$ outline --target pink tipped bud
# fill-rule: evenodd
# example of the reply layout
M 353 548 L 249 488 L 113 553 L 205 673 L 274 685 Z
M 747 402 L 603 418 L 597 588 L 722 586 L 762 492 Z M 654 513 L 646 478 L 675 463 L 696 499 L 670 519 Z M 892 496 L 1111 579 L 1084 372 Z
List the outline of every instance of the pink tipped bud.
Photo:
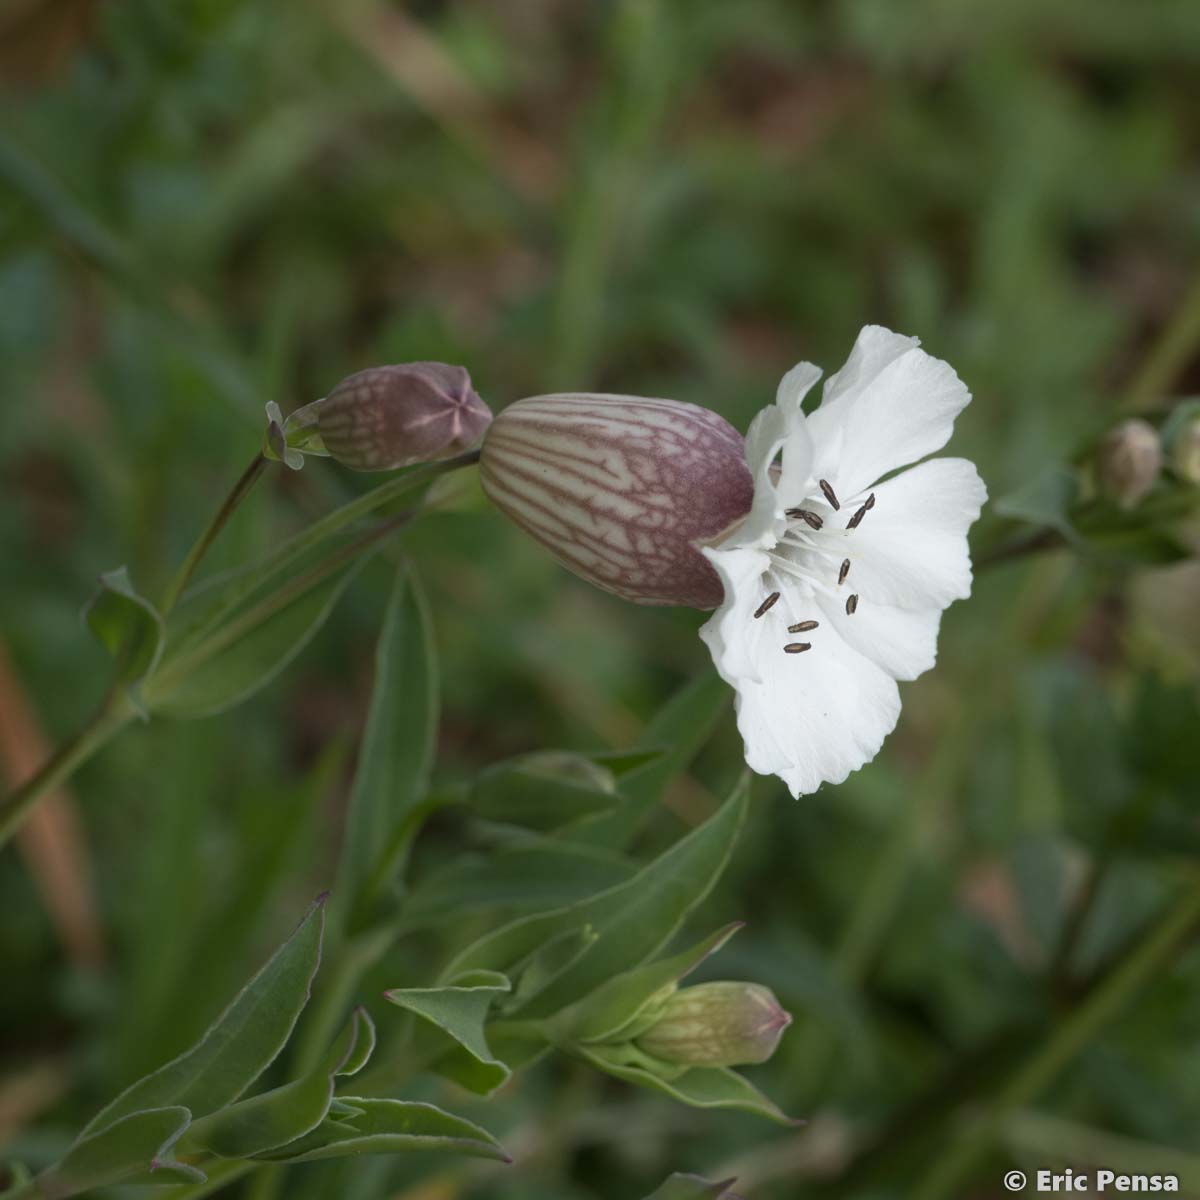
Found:
M 1121 422 L 1108 433 L 1101 444 L 1097 462 L 1100 480 L 1105 491 L 1123 508 L 1134 508 L 1150 491 L 1159 477 L 1164 462 L 1159 434 L 1148 422 L 1138 418 L 1132 418 Z
M 712 609 L 723 599 L 721 581 L 698 547 L 714 540 L 749 513 L 754 485 L 745 457 L 743 438 L 720 415 L 695 405 L 664 399 L 574 393 L 543 396 L 518 401 L 500 413 L 485 438 L 480 466 L 482 486 L 491 500 L 571 571 L 599 587 L 637 603 Z
M 436 362 L 419 362 L 366 369 L 343 379 L 318 406 L 318 431 L 327 453 L 343 465 L 360 471 L 382 471 L 452 457 L 476 443 L 492 421 L 490 409 L 472 389 L 468 372 L 464 368 Z
M 740 982 L 714 982 L 681 989 L 668 1000 L 655 1024 L 636 1039 L 639 1049 L 665 1062 L 699 1066 L 733 1066 L 763 1062 L 770 1058 L 792 1018 L 779 1004 L 771 990 L 759 984 Z

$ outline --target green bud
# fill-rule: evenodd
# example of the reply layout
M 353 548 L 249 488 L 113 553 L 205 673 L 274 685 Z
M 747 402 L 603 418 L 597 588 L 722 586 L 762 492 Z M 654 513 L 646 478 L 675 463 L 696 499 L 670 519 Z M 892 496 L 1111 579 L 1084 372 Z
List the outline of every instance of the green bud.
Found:
M 1102 441 L 1097 456 L 1097 469 L 1102 489 L 1124 509 L 1134 508 L 1152 489 L 1161 472 L 1163 459 L 1160 438 L 1155 428 L 1141 418 L 1130 418 L 1115 426 Z
M 466 369 L 437 362 L 419 362 L 366 369 L 343 379 L 317 407 L 317 427 L 325 452 L 343 465 L 360 471 L 382 471 L 452 457 L 477 443 L 492 420 L 491 411 L 473 389 Z
M 792 1018 L 779 1004 L 771 990 L 761 985 L 743 982 L 714 982 L 680 989 L 665 1002 L 655 1023 L 636 1039 L 637 1048 L 659 1060 L 677 1064 L 725 1067 L 763 1062 L 770 1058 Z
M 1191 484 L 1200 485 L 1200 416 L 1192 416 L 1177 433 L 1171 447 L 1171 468 L 1178 477 Z

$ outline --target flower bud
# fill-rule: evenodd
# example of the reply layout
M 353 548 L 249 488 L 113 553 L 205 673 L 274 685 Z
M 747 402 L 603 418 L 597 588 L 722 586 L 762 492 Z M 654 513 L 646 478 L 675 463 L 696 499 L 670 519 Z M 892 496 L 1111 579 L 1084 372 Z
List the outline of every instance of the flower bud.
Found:
M 657 1022 L 636 1039 L 637 1048 L 668 1063 L 702 1066 L 731 1066 L 764 1062 L 771 1057 L 791 1017 L 779 1004 L 771 990 L 758 984 L 740 982 L 714 982 L 680 989 L 667 1001 Z
M 1192 416 L 1178 432 L 1171 447 L 1171 466 L 1176 475 L 1188 483 L 1200 485 L 1200 416 Z
M 343 379 L 317 407 L 317 428 L 327 454 L 352 470 L 383 471 L 454 456 L 476 443 L 491 422 L 491 411 L 472 388 L 468 372 L 464 368 L 436 362 L 419 362 L 366 369 Z
M 1134 508 L 1152 489 L 1159 476 L 1162 466 L 1162 451 L 1159 436 L 1155 428 L 1142 419 L 1134 418 L 1121 422 L 1106 435 L 1099 448 L 1097 463 L 1100 482 L 1104 490 L 1124 509 Z
M 714 540 L 749 513 L 754 489 L 741 435 L 716 413 L 688 403 L 639 397 L 573 393 L 523 399 L 503 410 L 490 429 L 481 452 L 481 481 L 486 494 L 503 512 L 541 543 L 566 568 L 597 586 L 636 603 L 712 608 L 720 603 L 724 592 L 718 576 L 697 547 Z

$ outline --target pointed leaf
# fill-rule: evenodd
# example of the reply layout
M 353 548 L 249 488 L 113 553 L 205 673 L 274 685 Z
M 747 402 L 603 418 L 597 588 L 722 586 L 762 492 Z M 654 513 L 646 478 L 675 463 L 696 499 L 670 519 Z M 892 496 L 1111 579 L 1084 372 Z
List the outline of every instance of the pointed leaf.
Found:
M 543 910 L 573 903 L 633 877 L 637 866 L 623 856 L 577 844 L 546 839 L 499 849 L 485 857 L 466 854 L 423 880 L 404 899 L 403 922 L 406 929 L 449 921 L 461 922 L 466 915 L 480 910 L 506 915 L 525 910 Z
M 375 1043 L 374 1025 L 363 1008 L 355 1009 L 350 1026 L 332 1048 L 322 1064 L 303 1078 L 252 1098 L 229 1105 L 196 1121 L 186 1134 L 182 1146 L 185 1152 L 206 1151 L 224 1158 L 245 1158 L 283 1146 L 312 1131 L 325 1119 L 333 1098 L 335 1076 L 354 1073 L 365 1063 Z
M 518 1013 L 522 1018 L 533 1019 L 549 1016 L 595 990 L 615 974 L 648 959 L 675 934 L 690 911 L 707 895 L 731 855 L 746 809 L 748 786 L 744 778 L 727 801 L 709 820 L 683 838 L 627 882 L 565 908 L 523 917 L 480 939 L 457 956 L 448 970 L 450 975 L 473 969 L 498 970 L 513 974 L 542 944 L 566 931 L 591 925 L 598 936 L 593 946 Z
M 611 979 L 586 998 L 559 1014 L 554 1023 L 560 1037 L 581 1041 L 630 1040 L 636 1033 L 626 1032 L 643 1007 L 659 992 L 682 979 L 708 957 L 721 948 L 742 926 L 741 921 L 726 926 L 680 954 L 640 966 Z
M 1069 540 L 1077 536 L 1069 515 L 1078 495 L 1079 485 L 1075 472 L 1060 464 L 1054 464 L 1044 469 L 1031 480 L 1012 492 L 993 500 L 992 509 L 998 515 L 1054 529 Z
M 647 725 L 637 749 L 643 751 L 657 751 L 653 758 L 623 775 L 620 786 L 623 802 L 611 813 L 582 818 L 572 829 L 571 835 L 594 846 L 604 845 L 616 848 L 627 846 L 658 803 L 668 783 L 683 770 L 703 745 L 721 714 L 727 710 L 730 700 L 730 688 L 710 669 L 691 681 L 678 691 Z
M 403 857 L 404 847 L 396 847 L 394 837 L 426 793 L 435 751 L 439 709 L 436 652 L 427 602 L 412 570 L 402 565 L 397 572 L 375 653 L 375 681 L 350 799 L 337 892 L 351 911 L 360 917 Z M 375 869 L 382 849 L 391 846 L 392 859 L 379 873 Z
M 661 1186 L 645 1200 L 739 1200 L 730 1190 L 735 1180 L 731 1179 L 719 1182 L 711 1182 L 694 1175 L 675 1173 Z
M 37 1194 L 54 1197 L 59 1200 L 126 1179 L 147 1170 L 153 1170 L 158 1183 L 204 1181 L 204 1172 L 174 1161 L 171 1156 L 174 1145 L 188 1127 L 192 1115 L 185 1106 L 168 1106 L 129 1113 L 98 1131 L 77 1141 L 60 1163 L 44 1172 L 37 1179 Z
M 487 1042 L 485 1024 L 493 1002 L 511 989 L 510 980 L 497 972 L 480 970 L 463 973 L 446 986 L 414 989 L 393 989 L 385 992 L 385 998 L 436 1026 L 462 1047 L 475 1062 L 487 1068 L 483 1078 L 491 1082 L 486 1091 L 495 1090 L 510 1074 L 508 1067 L 494 1056 Z
M 237 582 L 229 588 L 236 600 L 226 599 L 219 589 L 215 599 L 205 591 L 176 608 L 170 624 L 168 652 L 144 687 L 144 700 L 150 710 L 180 717 L 208 716 L 239 703 L 274 679 L 298 654 L 326 620 L 347 585 L 382 539 L 397 529 L 399 520 L 386 522 L 365 533 L 341 539 L 318 558 L 299 564 L 295 574 L 279 582 L 271 581 L 243 595 Z
M 522 971 L 517 987 L 510 1000 L 502 1005 L 507 1009 L 519 1010 L 559 977 L 593 947 L 599 935 L 590 925 L 579 929 L 566 931 L 551 939 L 534 954 Z
M 123 566 L 99 577 L 100 589 L 84 608 L 84 617 L 90 629 L 114 658 L 118 682 L 135 684 L 153 670 L 158 661 L 164 642 L 163 621 L 156 608 L 133 588 L 127 568 Z
M 656 1090 L 692 1107 L 740 1110 L 761 1116 L 783 1125 L 794 1125 L 800 1123 L 788 1117 L 771 1101 L 744 1078 L 731 1069 L 711 1067 L 693 1067 L 669 1079 L 641 1066 L 621 1061 L 621 1048 L 599 1046 L 577 1047 L 577 1052 L 587 1061 L 606 1073 L 630 1083 Z
M 554 829 L 578 818 L 611 810 L 620 800 L 617 790 L 617 773 L 608 766 L 582 754 L 562 751 L 543 751 L 524 755 L 496 764 L 480 773 L 473 785 L 470 801 L 473 811 L 488 820 L 542 830 Z
M 181 1104 L 200 1117 L 236 1100 L 279 1054 L 307 1001 L 312 980 L 319 965 L 323 930 L 325 897 L 320 897 L 311 907 L 297 929 L 235 999 L 196 1045 L 169 1063 L 131 1085 L 85 1126 L 84 1136 L 92 1134 L 139 1110 Z
M 446 1152 L 507 1162 L 512 1161 L 491 1135 L 473 1123 L 425 1103 L 346 1097 L 344 1102 L 359 1110 L 360 1115 L 348 1120 L 327 1120 L 310 1134 L 282 1149 L 259 1156 L 266 1161 L 310 1161 L 351 1155 L 396 1153 L 426 1150 Z

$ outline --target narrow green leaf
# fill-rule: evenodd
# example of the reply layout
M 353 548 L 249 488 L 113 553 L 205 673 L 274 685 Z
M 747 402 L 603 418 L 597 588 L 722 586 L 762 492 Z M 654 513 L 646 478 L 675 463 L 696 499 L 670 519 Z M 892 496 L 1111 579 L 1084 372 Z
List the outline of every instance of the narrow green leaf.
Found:
M 503 1007 L 515 1010 L 520 1009 L 576 963 L 592 948 L 599 935 L 591 926 L 587 925 L 575 930 L 569 930 L 550 939 L 531 957 L 521 973 L 518 984 L 511 998 Z
M 481 1073 L 488 1093 L 502 1084 L 510 1074 L 509 1068 L 493 1055 L 487 1041 L 485 1026 L 492 1005 L 498 997 L 510 991 L 511 985 L 506 977 L 493 971 L 477 970 L 462 973 L 445 986 L 431 988 L 393 989 L 384 993 L 386 999 L 435 1025 L 466 1051 L 470 1058 L 487 1070 Z M 471 1078 L 479 1078 L 473 1071 Z
M 1044 469 L 1030 481 L 1012 492 L 993 501 L 991 510 L 998 515 L 1053 529 L 1069 539 L 1075 538 L 1075 530 L 1070 518 L 1070 512 L 1078 496 L 1079 486 L 1076 473 L 1066 466 L 1055 464 Z
M 350 1026 L 332 1048 L 321 1065 L 300 1079 L 276 1089 L 227 1106 L 194 1122 L 181 1144 L 184 1152 L 206 1151 L 224 1158 L 245 1158 L 283 1146 L 312 1131 L 325 1119 L 332 1101 L 336 1076 L 354 1074 L 367 1061 L 375 1043 L 374 1026 L 364 1009 L 358 1008 L 353 1014 Z
M 176 1059 L 131 1085 L 86 1125 L 83 1137 L 107 1128 L 127 1115 L 146 1109 L 180 1104 L 201 1117 L 237 1099 L 275 1058 L 285 1044 L 309 996 L 309 990 L 320 961 L 325 901 L 324 895 L 316 900 L 294 933 L 241 992 L 197 1044 Z
M 599 1046 L 576 1047 L 576 1052 L 595 1067 L 621 1080 L 661 1092 L 691 1107 L 739 1110 L 761 1116 L 783 1125 L 794 1125 L 798 1122 L 790 1118 L 743 1077 L 731 1069 L 711 1067 L 693 1067 L 669 1079 L 641 1066 L 621 1061 L 623 1048 Z
M 38 1175 L 35 1193 L 60 1200 L 152 1170 L 158 1183 L 204 1181 L 203 1171 L 172 1160 L 172 1149 L 190 1124 L 191 1112 L 184 1106 L 165 1106 L 132 1112 L 108 1124 L 102 1129 L 78 1140 L 59 1164 Z
M 628 880 L 637 872 L 634 864 L 620 855 L 574 843 L 546 840 L 501 848 L 486 856 L 464 855 L 421 881 L 405 898 L 402 917 L 405 929 L 451 921 L 460 922 L 468 915 L 482 909 L 491 914 L 558 907 L 575 902 Z
M 473 785 L 470 801 L 473 812 L 486 819 L 541 830 L 554 829 L 581 817 L 608 811 L 619 803 L 616 771 L 586 755 L 561 751 L 543 751 L 525 755 L 496 764 L 482 771 Z
M 164 642 L 163 620 L 154 605 L 134 589 L 127 568 L 123 566 L 99 577 L 100 589 L 84 608 L 84 619 L 93 633 L 115 660 L 117 681 L 126 684 L 135 684 L 152 671 L 159 660 Z
M 480 1127 L 429 1104 L 386 1099 L 347 1097 L 343 1101 L 358 1110 L 358 1115 L 346 1120 L 328 1119 L 316 1130 L 288 1146 L 258 1157 L 270 1161 L 308 1161 L 364 1154 L 398 1153 L 425 1150 L 445 1152 L 506 1162 L 512 1161 L 492 1136 Z
M 718 950 L 743 926 L 741 922 L 729 924 L 678 955 L 640 966 L 616 976 L 554 1019 L 556 1030 L 561 1037 L 583 1042 L 593 1041 L 626 1040 L 636 1034 L 622 1035 L 643 1007 L 657 993 L 682 979 L 708 957 Z
M 397 571 L 375 654 L 375 681 L 350 799 L 339 874 L 337 912 L 344 900 L 357 928 L 378 889 L 387 882 L 388 871 L 375 872 L 382 848 L 394 844 L 393 835 L 425 795 L 435 754 L 439 707 L 436 652 L 428 606 L 414 573 L 405 565 Z M 387 865 L 394 868 L 404 852 L 391 851 L 397 857 Z
M 707 1181 L 695 1175 L 675 1173 L 645 1200 L 738 1200 L 730 1190 L 736 1180 L 732 1178 L 718 1182 Z
M 572 827 L 571 836 L 595 846 L 603 845 L 618 848 L 627 846 L 658 803 L 669 781 L 684 769 L 704 744 L 721 714 L 729 707 L 731 691 L 715 672 L 709 669 L 679 690 L 646 726 L 636 749 L 645 752 L 657 751 L 652 758 L 623 776 L 620 785 L 622 803 L 611 813 L 583 818 Z
M 236 705 L 270 683 L 301 652 L 327 619 L 364 560 L 337 558 L 288 583 L 232 618 L 201 641 L 169 656 L 145 685 L 144 700 L 152 712 L 183 718 L 212 715 Z
M 452 976 L 471 969 L 498 970 L 513 975 L 542 945 L 566 931 L 591 926 L 598 935 L 593 947 L 516 1014 L 528 1019 L 544 1018 L 597 989 L 615 974 L 647 960 L 675 934 L 690 911 L 707 895 L 728 861 L 745 813 L 748 793 L 747 781 L 743 779 L 725 804 L 709 819 L 624 883 L 567 907 L 523 917 L 481 938 L 454 958 L 446 974 Z

